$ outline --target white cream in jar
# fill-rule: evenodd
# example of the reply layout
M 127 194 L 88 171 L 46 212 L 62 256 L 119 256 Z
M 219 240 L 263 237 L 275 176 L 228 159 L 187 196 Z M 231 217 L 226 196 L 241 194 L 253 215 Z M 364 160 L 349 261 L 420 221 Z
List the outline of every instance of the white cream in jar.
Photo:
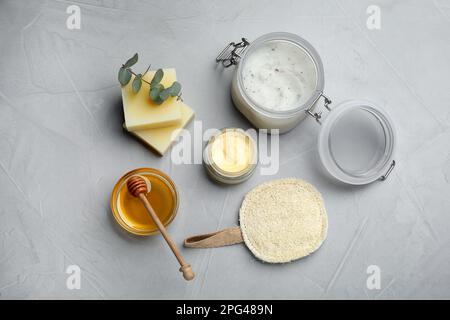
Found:
M 315 49 L 305 40 L 295 34 L 279 32 L 264 35 L 250 43 L 246 40 L 237 44 L 230 44 L 234 50 L 241 49 L 235 56 L 224 50 L 215 61 L 221 61 L 226 66 L 237 64 L 232 82 L 231 94 L 235 107 L 258 129 L 276 129 L 280 134 L 289 131 L 305 118 L 314 109 L 317 102 L 323 93 L 324 83 L 323 67 L 319 56 Z M 244 51 L 241 46 L 246 46 Z
M 249 98 L 262 107 L 271 111 L 287 111 L 297 108 L 307 102 L 315 92 L 317 79 L 315 64 L 306 52 L 298 46 L 290 42 L 279 40 L 266 42 L 257 48 L 246 57 L 242 72 L 242 81 L 243 87 Z

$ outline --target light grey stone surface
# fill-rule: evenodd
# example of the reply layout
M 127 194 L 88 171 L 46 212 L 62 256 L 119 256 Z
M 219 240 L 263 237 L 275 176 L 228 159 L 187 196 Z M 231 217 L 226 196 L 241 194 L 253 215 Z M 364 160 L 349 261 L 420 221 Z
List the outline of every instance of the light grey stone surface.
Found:
M 0 6 L 0 298 L 189 298 L 355 298 L 359 299 L 402 298 L 450 298 L 450 107 L 449 73 L 450 66 L 450 0 L 424 1 L 170 1 L 81 1 L 81 30 L 66 29 L 66 7 L 76 2 L 56 1 L 22 1 L 2 0 Z M 388 180 L 363 187 L 335 185 L 320 171 L 316 153 L 317 123 L 307 120 L 280 139 L 281 168 L 275 177 L 257 175 L 241 185 L 225 187 L 213 183 L 207 178 L 201 165 L 172 165 L 169 155 L 157 157 L 121 129 L 123 118 L 117 74 L 117 67 L 136 51 L 140 53 L 139 69 L 145 69 L 147 61 L 156 66 L 176 67 L 185 101 L 194 108 L 205 129 L 233 126 L 248 128 L 249 124 L 234 108 L 228 95 L 232 69 L 223 71 L 215 67 L 214 58 L 226 43 L 246 36 L 250 40 L 272 31 L 294 32 L 310 41 L 323 58 L 326 79 L 325 92 L 336 102 L 351 98 L 367 98 L 384 107 L 394 119 L 399 139 L 396 168 Z M 117 179 L 126 171 L 143 166 L 157 167 L 172 176 L 179 189 L 181 200 L 179 214 L 169 229 L 178 244 L 187 236 L 236 225 L 239 206 L 245 193 L 261 182 L 276 178 L 293 176 L 311 181 L 323 194 L 329 215 L 329 235 L 323 247 L 311 257 L 286 265 L 268 265 L 257 261 L 243 245 L 207 250 L 182 250 L 198 275 L 191 284 L 182 280 L 175 260 L 160 237 L 136 238 L 120 230 L 112 218 L 109 207 L 110 192 Z M 366 8 L 372 3 L 381 7 L 381 30 L 368 30 Z M 68 290 L 66 268 L 74 264 L 81 267 L 81 290 Z M 381 272 L 381 290 L 369 290 L 366 286 L 368 265 L 379 265 Z

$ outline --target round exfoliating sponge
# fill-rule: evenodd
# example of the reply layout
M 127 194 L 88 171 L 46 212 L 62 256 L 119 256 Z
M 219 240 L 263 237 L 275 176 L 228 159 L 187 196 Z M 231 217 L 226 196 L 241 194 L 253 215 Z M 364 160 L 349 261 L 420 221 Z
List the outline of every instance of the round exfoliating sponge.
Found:
M 283 263 L 292 261 L 306 256 L 318 249 L 326 238 L 328 225 L 328 220 L 323 200 L 320 193 L 312 185 L 305 181 L 292 178 L 269 181 L 256 187 L 246 195 L 240 209 L 240 225 L 245 244 L 256 257 L 266 262 L 273 263 Z

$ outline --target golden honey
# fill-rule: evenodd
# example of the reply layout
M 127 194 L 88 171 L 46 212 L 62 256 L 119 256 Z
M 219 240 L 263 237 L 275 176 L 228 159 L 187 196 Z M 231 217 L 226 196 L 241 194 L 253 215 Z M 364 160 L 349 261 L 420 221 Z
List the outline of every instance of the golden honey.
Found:
M 162 223 L 167 226 L 173 219 L 177 213 L 178 205 L 178 195 L 174 184 L 168 176 L 159 170 L 150 168 L 143 168 L 134 170 L 126 174 L 119 180 L 114 188 L 111 199 L 111 208 L 116 221 L 126 230 L 134 234 L 141 235 L 151 235 L 159 232 L 156 226 L 140 200 L 129 193 L 126 184 L 127 179 L 132 176 L 138 174 L 148 179 L 151 185 L 151 190 L 146 196 Z

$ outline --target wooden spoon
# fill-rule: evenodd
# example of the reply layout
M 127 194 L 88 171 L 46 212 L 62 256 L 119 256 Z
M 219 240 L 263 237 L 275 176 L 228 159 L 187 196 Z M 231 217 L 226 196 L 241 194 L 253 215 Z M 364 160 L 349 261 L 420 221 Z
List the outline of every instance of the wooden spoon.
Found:
M 174 254 L 180 264 L 180 270 L 183 274 L 184 279 L 188 281 L 194 279 L 195 275 L 190 265 L 184 259 L 179 250 L 172 239 L 164 226 L 156 214 L 154 210 L 149 202 L 146 197 L 146 195 L 148 192 L 148 186 L 151 186 L 150 182 L 145 178 L 141 176 L 135 175 L 127 179 L 127 187 L 130 193 L 134 196 L 140 199 L 150 215 L 152 219 L 156 225 Z

